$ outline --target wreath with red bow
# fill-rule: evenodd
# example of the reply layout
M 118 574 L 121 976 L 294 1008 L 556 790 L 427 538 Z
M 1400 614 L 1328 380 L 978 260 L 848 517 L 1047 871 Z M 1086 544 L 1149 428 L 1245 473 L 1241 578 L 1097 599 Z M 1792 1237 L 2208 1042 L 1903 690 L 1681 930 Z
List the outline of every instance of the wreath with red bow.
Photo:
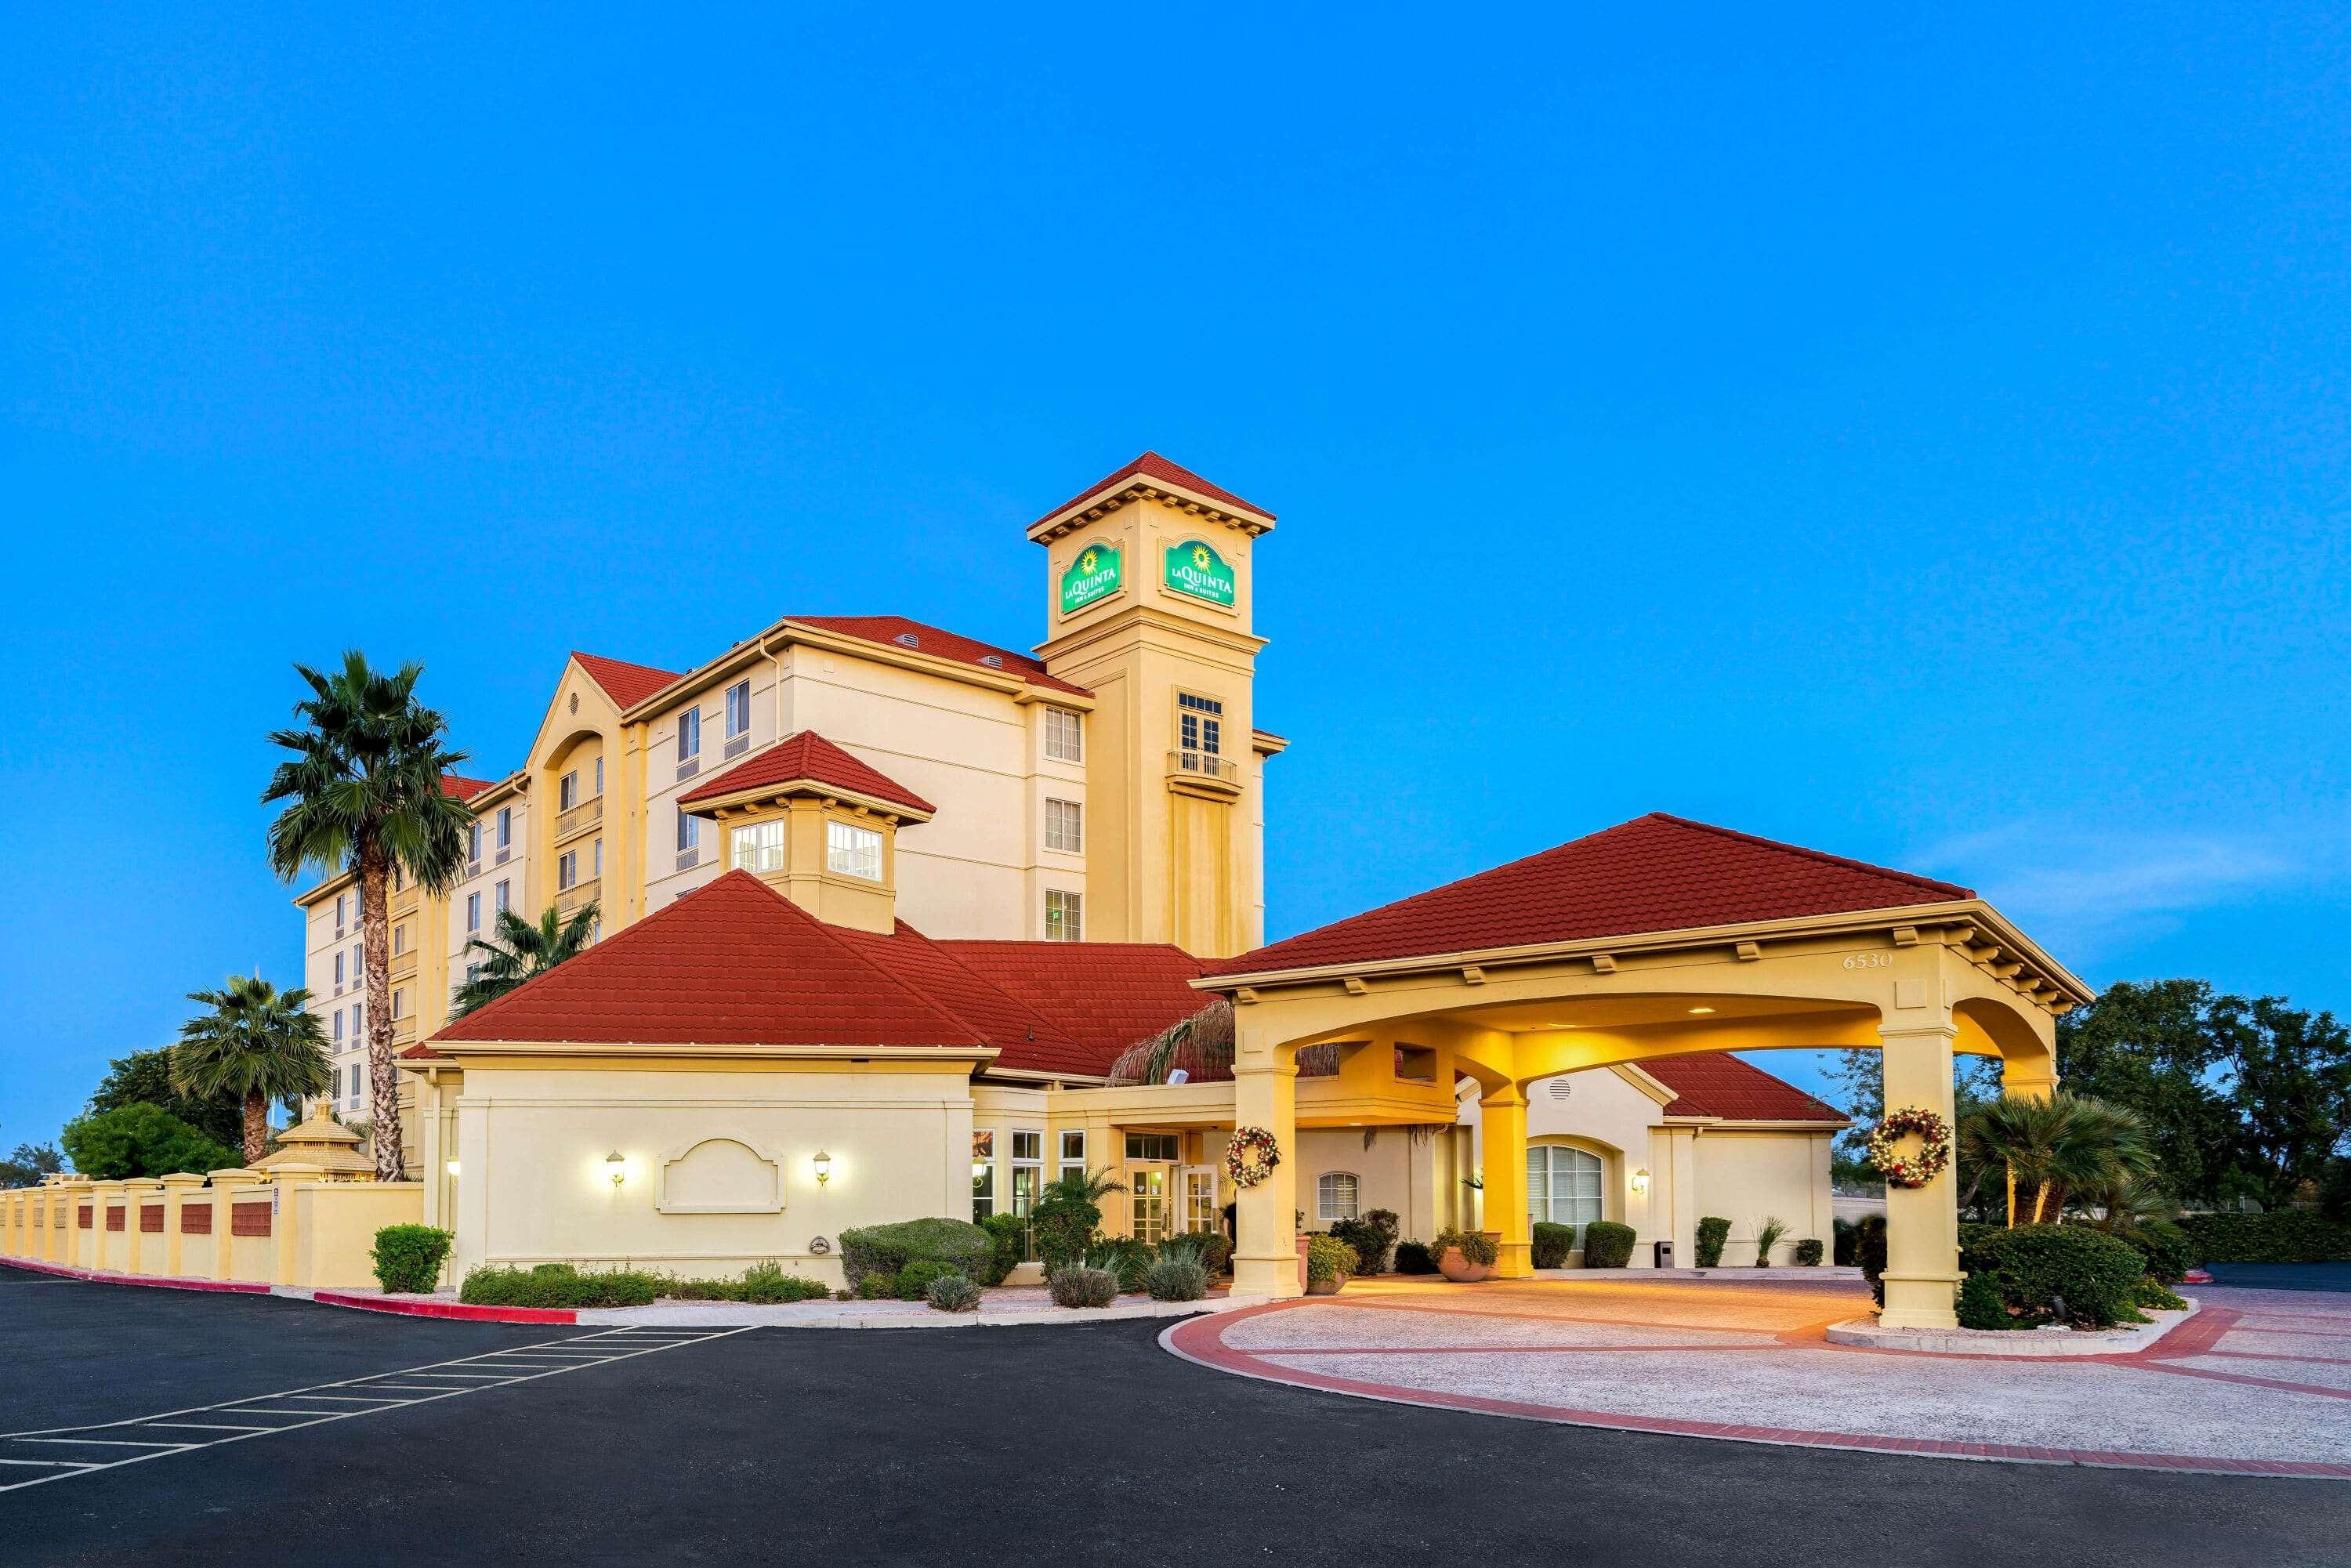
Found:
M 1870 1134 L 1866 1144 L 1869 1161 L 1891 1186 L 1912 1189 L 1927 1185 L 1946 1168 L 1952 1154 L 1949 1126 L 1938 1113 L 1914 1105 L 1887 1113 Z M 1896 1149 L 1896 1141 L 1911 1134 L 1922 1140 L 1917 1154 L 1906 1156 Z
M 1229 1140 L 1225 1158 L 1226 1172 L 1236 1186 L 1245 1189 L 1255 1186 L 1267 1179 L 1280 1162 L 1280 1155 L 1276 1139 L 1270 1131 L 1260 1126 L 1245 1125 L 1237 1128 Z

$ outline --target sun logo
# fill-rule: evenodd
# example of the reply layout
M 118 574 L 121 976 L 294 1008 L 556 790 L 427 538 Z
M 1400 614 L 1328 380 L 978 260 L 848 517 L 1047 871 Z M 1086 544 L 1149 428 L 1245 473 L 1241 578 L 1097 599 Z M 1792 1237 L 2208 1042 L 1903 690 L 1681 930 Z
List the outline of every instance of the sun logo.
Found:
M 1207 569 L 1210 563 L 1210 554 L 1205 547 L 1195 546 L 1192 552 L 1192 559 L 1195 567 L 1204 570 Z
M 1096 570 L 1098 566 L 1098 558 L 1093 551 L 1088 550 L 1080 559 L 1080 569 L 1082 573 L 1091 574 Z

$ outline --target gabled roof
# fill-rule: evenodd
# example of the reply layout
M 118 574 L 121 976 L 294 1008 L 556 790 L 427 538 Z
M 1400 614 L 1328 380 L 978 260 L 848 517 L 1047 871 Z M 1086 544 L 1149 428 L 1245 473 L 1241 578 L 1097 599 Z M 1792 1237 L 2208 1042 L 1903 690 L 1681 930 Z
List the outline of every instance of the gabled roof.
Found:
M 1962 900 L 1975 896 L 1966 888 L 1661 813 L 1652 813 L 1507 864 L 1209 966 L 1211 976 L 1259 973 L 1461 953 Z
M 679 678 L 679 674 L 573 650 L 570 656 L 622 711 L 655 694 Z
M 1082 1052 L 1086 1065 L 1069 1070 L 1101 1075 L 1125 1048 L 1201 1009 L 1210 999 L 1188 984 L 1200 974 L 1204 961 L 1172 945 L 983 940 L 953 940 L 940 944 L 967 967 L 1042 1015 Z
M 1034 528 L 1139 478 L 1173 486 L 1272 524 L 1276 515 L 1246 500 L 1154 452 L 1147 451 L 1040 517 L 1029 526 Z
M 1093 695 L 1088 689 L 1049 674 L 1043 663 L 1029 655 L 980 642 L 898 615 L 834 616 L 789 615 L 786 624 L 799 624 L 874 643 L 893 645 L 953 662 L 999 670 L 1032 685 L 1087 696 Z
M 454 774 L 443 774 L 441 781 L 443 793 L 462 801 L 469 800 L 493 787 L 498 781 L 472 779 Z
M 814 731 L 803 729 L 723 771 L 680 797 L 679 805 L 689 806 L 761 788 L 779 789 L 804 784 L 891 803 L 928 816 L 935 810 L 930 803 Z
M 1635 1065 L 1678 1094 L 1662 1112 L 1668 1116 L 1708 1116 L 1739 1120 L 1846 1124 L 1850 1119 L 1831 1105 L 1730 1053 L 1709 1052 L 1643 1060 Z

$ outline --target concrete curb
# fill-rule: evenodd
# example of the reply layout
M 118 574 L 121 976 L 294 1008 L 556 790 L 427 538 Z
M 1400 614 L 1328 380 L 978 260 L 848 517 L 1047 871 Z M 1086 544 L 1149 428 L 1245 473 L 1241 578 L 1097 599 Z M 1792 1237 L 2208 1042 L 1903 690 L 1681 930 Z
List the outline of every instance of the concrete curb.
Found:
M 19 1259 L 0 1259 L 0 1266 L 47 1275 L 91 1282 L 200 1291 L 254 1294 L 271 1294 L 271 1286 L 256 1282 L 197 1280 L 193 1278 L 132 1275 L 80 1269 Z
M 1618 1270 L 1565 1269 L 1535 1270 L 1533 1278 L 1547 1283 L 1582 1283 L 1610 1285 L 1667 1281 L 1855 1282 L 1865 1278 L 1857 1267 L 1823 1264 L 1813 1266 L 1679 1268 L 1629 1268 Z M 1521 1283 L 1525 1281 L 1496 1281 L 1480 1282 Z
M 1050 1325 L 1069 1326 L 1092 1322 L 1197 1316 L 1265 1304 L 1269 1297 L 1211 1298 L 1191 1302 L 1122 1302 L 1104 1309 L 1055 1309 L 996 1312 L 946 1313 L 914 1305 L 904 1312 L 859 1312 L 803 1310 L 803 1304 L 760 1307 L 719 1303 L 608 1309 L 581 1309 L 576 1321 L 585 1326 L 652 1326 L 666 1324 L 699 1327 L 769 1326 L 809 1329 L 949 1329 Z
M 460 1321 L 530 1324 L 575 1324 L 582 1320 L 580 1310 L 475 1305 L 426 1299 L 372 1296 L 331 1291 L 298 1291 L 286 1288 L 277 1292 L 293 1299 L 306 1299 L 319 1304 L 392 1314 Z
M 1910 1354 L 2034 1359 L 2144 1354 L 2201 1309 L 2191 1300 L 2188 1310 L 2152 1312 L 2157 1322 L 2101 1331 L 2050 1330 L 2008 1331 L 1886 1329 L 1872 1317 L 1856 1317 L 1827 1326 L 1823 1337 L 1833 1344 Z

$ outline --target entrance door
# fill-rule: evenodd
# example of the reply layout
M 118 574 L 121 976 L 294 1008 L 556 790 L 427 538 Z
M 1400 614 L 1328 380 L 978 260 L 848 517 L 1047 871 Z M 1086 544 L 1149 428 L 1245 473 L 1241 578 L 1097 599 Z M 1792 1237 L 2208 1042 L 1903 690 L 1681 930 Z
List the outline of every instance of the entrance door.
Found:
M 1221 1218 L 1217 1201 L 1216 1172 L 1213 1167 L 1191 1166 L 1184 1171 L 1184 1207 L 1181 1228 L 1185 1231 L 1222 1231 Z
M 1167 1191 L 1168 1173 L 1166 1166 L 1131 1166 L 1129 1176 L 1133 1234 L 1137 1239 L 1155 1245 L 1168 1235 Z

